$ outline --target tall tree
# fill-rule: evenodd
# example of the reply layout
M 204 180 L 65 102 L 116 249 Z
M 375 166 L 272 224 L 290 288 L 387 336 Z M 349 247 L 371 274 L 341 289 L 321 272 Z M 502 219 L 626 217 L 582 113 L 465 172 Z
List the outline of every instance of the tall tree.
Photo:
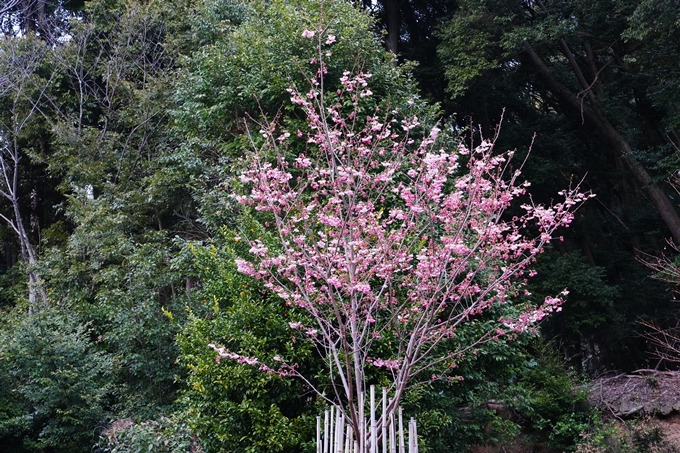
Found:
M 540 2 L 518 2 L 514 4 L 501 4 L 494 2 L 462 2 L 458 14 L 443 30 L 444 43 L 440 53 L 448 62 L 449 89 L 455 94 L 484 73 L 501 66 L 524 65 L 534 73 L 531 84 L 517 89 L 532 90 L 572 120 L 594 130 L 608 146 L 615 158 L 624 164 L 638 187 L 642 189 L 663 220 L 674 239 L 680 241 L 680 217 L 662 185 L 653 178 L 653 168 L 644 165 L 639 153 L 670 142 L 675 130 L 663 128 L 664 109 L 655 108 L 649 99 L 655 85 L 653 74 L 640 64 L 651 53 L 663 52 L 661 45 L 674 45 L 676 39 L 671 32 L 663 43 L 649 35 L 641 39 L 631 38 L 639 25 L 635 23 L 636 12 L 646 6 L 640 2 L 612 1 L 587 4 L 572 2 L 556 4 Z M 677 4 L 665 1 L 666 14 L 677 15 Z M 665 70 L 672 70 L 677 64 L 668 60 Z
M 454 11 L 456 4 L 456 0 L 379 0 L 379 1 L 362 1 L 363 7 L 372 13 L 377 19 L 375 26 L 378 31 L 384 34 L 385 47 L 396 56 L 400 63 L 408 62 L 415 63 L 410 69 L 415 77 L 422 94 L 432 101 L 442 103 L 448 107 L 448 100 L 444 92 L 445 82 L 441 62 L 437 54 L 437 47 L 440 41 L 436 31 Z
M 42 124 L 41 107 L 46 101 L 46 93 L 50 88 L 51 80 L 42 77 L 41 73 L 47 49 L 42 42 L 30 37 L 3 41 L 0 48 L 0 64 L 3 72 L 0 76 L 3 82 L 0 100 L 4 106 L 4 113 L 0 119 L 0 193 L 7 205 L 7 210 L 0 214 L 0 218 L 10 226 L 18 242 L 29 281 L 29 311 L 34 312 L 47 304 L 47 296 L 36 268 L 38 258 L 37 243 L 39 235 L 30 233 L 37 227 L 37 220 L 29 210 L 24 202 L 31 196 L 37 196 L 35 181 L 26 181 L 26 176 L 30 171 L 27 165 L 33 147 L 44 145 L 44 136 L 39 131 Z
M 604 316 L 609 326 L 619 326 L 604 336 L 588 328 L 581 331 L 581 349 L 575 361 L 584 364 L 589 356 L 601 366 L 629 367 L 642 364 L 644 346 L 634 338 L 636 316 L 665 317 L 669 308 L 663 285 L 645 279 L 645 268 L 635 261 L 635 254 L 660 252 L 666 237 L 678 238 L 678 216 L 673 192 L 664 181 L 667 171 L 677 168 L 676 143 L 678 100 L 678 61 L 669 54 L 678 46 L 675 19 L 679 13 L 676 2 L 635 2 L 622 0 L 591 3 L 575 2 L 517 2 L 463 1 L 450 21 L 439 30 L 439 54 L 446 68 L 447 87 L 461 119 L 470 118 L 487 131 L 493 130 L 503 108 L 507 108 L 505 132 L 518 143 L 528 130 L 538 134 L 533 153 L 534 163 L 538 159 L 540 171 L 531 175 L 540 193 L 563 182 L 569 173 L 581 174 L 599 196 L 577 216 L 574 228 L 556 248 L 561 254 L 578 249 L 590 266 L 604 266 L 603 284 L 619 286 L 619 295 L 614 305 L 593 314 L 594 319 Z
M 61 37 L 68 31 L 69 13 L 81 10 L 84 6 L 84 0 L 7 0 L 0 8 L 0 33 L 8 36 L 32 34 L 39 36 L 41 39 L 53 42 Z
M 371 74 L 343 72 L 338 88 L 326 94 L 325 63 L 337 38 L 322 22 L 312 30 L 304 29 L 301 36 L 311 39 L 317 54 L 312 64 L 319 67 L 308 88 L 288 90 L 307 116 L 307 133 L 290 134 L 285 125 L 264 122 L 258 126 L 265 143 L 255 146 L 239 179 L 251 189 L 239 201 L 263 214 L 264 227 L 273 226 L 275 239 L 265 242 L 242 228 L 254 261 L 236 260 L 239 271 L 263 281 L 266 287 L 303 312 L 302 322 L 290 322 L 290 326 L 313 341 L 327 365 L 332 395 L 326 396 L 325 386 L 314 388 L 318 395 L 338 404 L 352 428 L 361 452 L 376 444 L 375 432 L 367 434 L 362 400 L 367 393 L 368 364 L 389 370 L 387 413 L 393 413 L 411 384 L 424 373 L 436 380 L 447 376 L 467 354 L 474 353 L 481 344 L 527 331 L 562 302 L 549 296 L 542 306 L 511 309 L 497 321 L 482 327 L 484 313 L 500 309 L 518 295 L 517 281 L 558 228 L 571 224 L 573 210 L 589 197 L 573 187 L 560 193 L 565 201 L 549 206 L 523 204 L 520 213 L 510 221 L 502 220 L 512 201 L 525 194 L 520 168 L 514 169 L 508 162 L 514 153 L 495 155 L 492 142 L 483 142 L 473 150 L 460 145 L 457 151 L 445 152 L 437 141 L 440 130 L 435 127 L 421 135 L 417 118 L 405 113 L 401 122 L 377 108 L 369 110 L 372 94 Z M 259 364 L 261 370 L 304 378 L 286 358 L 274 358 L 272 364 Z M 256 365 L 259 360 L 212 345 L 220 356 Z M 309 144 L 298 154 L 288 155 L 297 142 Z M 479 327 L 475 333 L 461 334 L 469 322 Z M 539 232 L 536 238 L 526 237 L 529 224 Z M 469 156 L 465 171 L 459 162 Z

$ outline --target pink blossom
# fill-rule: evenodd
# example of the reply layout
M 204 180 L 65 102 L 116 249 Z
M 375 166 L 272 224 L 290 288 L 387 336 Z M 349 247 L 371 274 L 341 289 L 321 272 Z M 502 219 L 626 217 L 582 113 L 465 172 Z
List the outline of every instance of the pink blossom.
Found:
M 252 264 L 252 263 L 246 261 L 242 259 L 236 259 L 235 262 L 236 263 L 238 272 L 240 272 L 247 275 L 254 276 L 255 276 L 255 270 Z
M 300 168 L 305 168 L 310 167 L 312 163 L 310 159 L 305 157 L 302 153 L 295 161 L 299 169 Z
M 307 116 L 307 132 L 296 131 L 306 149 L 291 159 L 288 148 L 277 146 L 289 136 L 274 134 L 282 125 L 263 126 L 264 145 L 247 153 L 241 178 L 246 192 L 238 201 L 264 214 L 279 242 L 271 251 L 254 237 L 243 239 L 250 244 L 250 261 L 236 259 L 237 270 L 260 281 L 264 287 L 307 316 L 303 322 L 289 322 L 290 329 L 303 331 L 304 337 L 318 349 L 355 396 L 367 390 L 363 386 L 366 363 L 386 370 L 385 376 L 392 375 L 397 399 L 419 373 L 443 379 L 463 357 L 474 356 L 484 342 L 508 340 L 524 332 L 532 332 L 541 320 L 561 309 L 565 293 L 534 306 L 521 300 L 522 281 L 541 249 L 553 239 L 556 230 L 571 223 L 574 210 L 590 197 L 575 187 L 563 191 L 560 202 L 549 205 L 534 204 L 525 194 L 529 184 L 521 179 L 521 165 L 511 161 L 513 153 L 496 151 L 494 142 L 486 140 L 477 146 L 460 144 L 454 150 L 434 149 L 442 130 L 423 126 L 418 118 L 398 111 L 399 120 L 379 109 L 367 111 L 361 97 L 370 95 L 370 74 L 344 71 L 332 105 L 325 105 L 320 94 L 324 62 L 319 60 L 320 69 L 308 90 L 289 89 L 291 100 Z M 513 306 L 513 317 L 502 317 L 474 338 L 466 338 L 456 329 L 499 307 L 503 310 Z M 217 348 L 219 357 L 265 366 L 254 358 L 237 355 Z M 446 342 L 450 356 L 430 356 L 428 351 L 440 351 Z M 278 375 L 297 375 L 293 368 L 278 368 Z M 513 218 L 505 214 L 511 206 L 519 213 Z M 305 29 L 303 36 L 312 39 L 316 33 Z M 279 355 L 272 360 L 283 367 Z M 275 369 L 266 364 L 266 373 Z M 520 197 L 526 204 L 518 206 Z
M 382 367 L 390 369 L 397 369 L 401 366 L 400 365 L 399 361 L 390 359 L 388 360 L 377 359 L 373 360 L 373 365 L 377 367 Z
M 315 33 L 314 31 L 309 30 L 305 29 L 302 34 L 303 37 L 306 38 L 311 39 L 314 37 Z

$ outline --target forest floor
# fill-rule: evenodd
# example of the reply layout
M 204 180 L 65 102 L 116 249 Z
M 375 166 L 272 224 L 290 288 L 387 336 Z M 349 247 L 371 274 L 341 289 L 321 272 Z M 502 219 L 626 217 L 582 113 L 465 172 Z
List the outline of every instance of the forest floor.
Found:
M 600 408 L 603 414 L 608 414 L 618 420 L 621 434 L 640 438 L 644 436 L 653 437 L 657 432 L 662 440 L 657 448 L 649 451 L 680 452 L 680 372 L 674 371 L 639 370 L 633 373 L 602 377 L 590 383 L 589 388 L 590 402 Z M 630 423 L 631 419 L 637 419 L 634 423 Z
M 625 418 L 641 415 L 666 417 L 674 413 L 680 413 L 680 372 L 648 370 L 639 370 L 633 374 L 624 374 L 602 377 L 590 383 L 589 392 L 591 403 L 599 407 L 603 413 L 608 413 L 617 418 Z
M 680 414 L 676 414 L 664 419 L 658 419 L 657 421 L 664 435 L 666 440 L 670 445 L 674 447 L 676 452 L 680 452 Z

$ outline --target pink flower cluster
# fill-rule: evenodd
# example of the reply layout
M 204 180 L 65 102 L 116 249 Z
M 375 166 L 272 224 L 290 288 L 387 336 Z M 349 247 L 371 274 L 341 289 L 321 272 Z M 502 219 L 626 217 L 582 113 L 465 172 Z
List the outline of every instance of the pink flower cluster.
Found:
M 501 318 L 500 321 L 505 327 L 516 333 L 521 333 L 535 328 L 536 324 L 552 313 L 561 311 L 562 309 L 563 299 L 555 297 L 546 297 L 543 305 L 536 308 L 531 308 L 520 315 L 517 319 Z M 565 290 L 560 294 L 566 297 L 569 293 L 569 291 Z
M 257 366 L 259 370 L 271 374 L 275 374 L 283 377 L 290 376 L 296 376 L 297 374 L 294 366 L 289 366 L 285 364 L 281 364 L 278 368 L 272 368 L 261 362 L 258 358 L 245 356 L 228 351 L 223 347 L 218 346 L 211 342 L 208 346 L 217 352 L 218 355 L 215 361 L 219 364 L 222 358 L 226 358 L 244 364 L 255 366 Z M 279 363 L 283 362 L 282 358 L 276 354 L 272 360 Z
M 254 150 L 240 179 L 248 184 L 249 194 L 238 201 L 270 216 L 281 243 L 281 252 L 273 254 L 254 237 L 251 241 L 252 261 L 237 259 L 238 270 L 259 280 L 287 301 L 307 311 L 315 329 L 292 324 L 327 349 L 346 342 L 360 359 L 365 359 L 373 343 L 388 329 L 408 344 L 402 353 L 425 364 L 420 356 L 441 341 L 454 337 L 459 325 L 497 304 L 506 304 L 524 271 L 558 227 L 570 225 L 574 209 L 590 196 L 572 188 L 561 193 L 565 201 L 549 206 L 522 204 L 525 214 L 508 221 L 503 214 L 513 201 L 525 195 L 529 183 L 520 179 L 520 170 L 508 171 L 513 152 L 496 153 L 493 142 L 485 141 L 473 150 L 460 145 L 453 152 L 436 147 L 440 128 L 432 128 L 426 133 L 415 133 L 422 127 L 416 116 L 398 121 L 388 116 L 365 115 L 358 121 L 361 110 L 356 92 L 367 93 L 370 74 L 345 72 L 340 79 L 339 99 L 348 98 L 356 105 L 350 121 L 336 105 L 321 109 L 316 96 L 306 96 L 291 88 L 291 100 L 306 112 L 310 130 L 306 135 L 308 150 L 298 156 L 292 170 L 282 156 L 290 135 L 276 137 L 272 127 L 263 127 L 267 151 Z M 541 307 L 527 309 L 516 321 L 502 320 L 500 330 L 525 331 L 560 306 L 561 299 L 549 297 Z M 419 372 L 404 356 L 373 363 L 390 368 L 406 367 L 409 373 Z M 538 237 L 528 237 L 524 232 L 530 224 L 538 231 Z M 267 157 L 272 149 L 282 154 L 273 164 Z
M 372 364 L 376 367 L 384 367 L 384 368 L 396 370 L 400 368 L 400 361 L 391 359 L 386 360 L 378 359 L 374 359 L 373 361 L 372 359 Z
M 226 351 L 224 347 L 219 347 L 212 343 L 211 342 L 208 346 L 214 349 L 218 354 L 217 362 L 219 363 L 221 358 L 226 358 L 230 359 L 235 360 L 240 363 L 244 363 L 250 365 L 255 365 L 259 362 L 257 358 L 253 357 L 248 357 L 244 356 L 234 353 Z M 265 372 L 269 368 L 265 366 Z

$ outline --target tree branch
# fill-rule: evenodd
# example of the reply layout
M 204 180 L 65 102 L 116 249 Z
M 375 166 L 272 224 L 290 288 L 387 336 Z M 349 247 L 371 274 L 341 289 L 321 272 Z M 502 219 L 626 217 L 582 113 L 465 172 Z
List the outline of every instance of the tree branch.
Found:
M 587 94 L 594 106 L 596 103 L 596 99 L 577 62 L 567 44 L 564 38 L 559 38 L 558 42 L 563 54 L 565 55 L 570 63 L 572 70 L 576 76 L 583 90 L 579 95 L 583 93 Z

